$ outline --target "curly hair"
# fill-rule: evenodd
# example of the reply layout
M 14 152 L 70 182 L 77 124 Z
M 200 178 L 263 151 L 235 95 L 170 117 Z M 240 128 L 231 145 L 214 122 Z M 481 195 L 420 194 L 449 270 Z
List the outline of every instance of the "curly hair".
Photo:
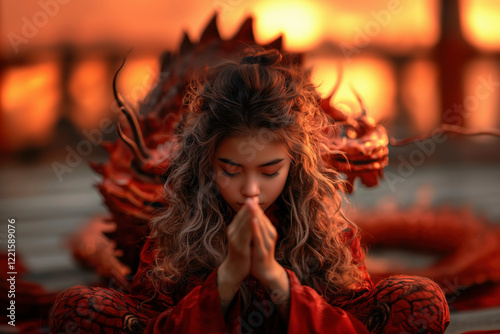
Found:
M 322 155 L 332 153 L 328 147 L 326 134 L 333 121 L 319 106 L 320 98 L 308 74 L 291 54 L 258 48 L 248 48 L 240 61 L 227 61 L 208 69 L 189 85 L 183 104 L 183 116 L 176 129 L 176 149 L 172 154 L 171 164 L 166 172 L 165 193 L 167 204 L 165 210 L 151 220 L 151 237 L 157 240 L 156 266 L 149 275 L 159 290 L 170 291 L 186 284 L 193 273 L 204 279 L 215 268 L 225 260 L 227 252 L 227 225 L 236 213 L 222 198 L 217 188 L 212 165 L 217 147 L 225 138 L 263 129 L 285 145 L 291 158 L 290 170 L 283 190 L 276 202 L 280 211 L 280 227 L 285 232 L 276 245 L 276 259 L 285 268 L 291 269 L 303 284 L 310 286 L 325 297 L 353 289 L 362 281 L 361 271 L 353 259 L 344 232 L 350 231 L 354 238 L 358 232 L 357 227 L 344 216 L 341 207 L 344 196 L 345 182 L 336 171 L 323 161 Z

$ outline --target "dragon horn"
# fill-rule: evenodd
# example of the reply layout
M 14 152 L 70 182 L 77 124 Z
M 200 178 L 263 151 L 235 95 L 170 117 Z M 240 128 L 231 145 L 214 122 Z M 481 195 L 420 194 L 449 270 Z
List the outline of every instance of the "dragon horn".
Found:
M 362 116 L 366 116 L 366 110 L 363 102 L 360 96 L 356 90 L 351 84 L 350 87 L 350 88 L 353 93 L 358 101 L 359 104 L 361 108 L 362 114 Z
M 340 87 L 343 75 L 343 68 L 339 62 L 338 69 L 338 76 L 334 86 L 329 96 L 324 99 L 322 99 L 321 103 L 321 107 L 331 116 L 332 116 L 335 121 L 346 121 L 348 118 L 343 112 L 330 104 L 330 103 Z
M 341 84 L 343 76 L 343 68 L 340 62 L 338 64 L 338 76 L 334 86 L 330 95 L 328 99 L 330 100 L 337 92 Z
M 137 158 L 144 164 L 147 162 L 145 158 L 142 155 L 138 147 L 134 141 L 125 135 L 123 131 L 120 123 L 118 121 L 118 133 L 120 137 L 123 141 L 134 153 Z
M 146 160 L 150 157 L 150 155 L 145 145 L 140 126 L 134 111 L 130 110 L 124 103 L 119 96 L 116 87 L 117 78 L 119 73 L 124 66 L 126 58 L 125 56 L 121 65 L 115 74 L 113 80 L 113 92 L 115 100 L 117 103 L 119 108 L 126 117 L 130 125 L 134 135 L 134 141 L 127 137 L 121 130 L 121 126 L 118 127 L 120 136 L 124 142 L 130 146 L 132 144 L 137 148 L 133 150 L 137 158 L 144 162 Z

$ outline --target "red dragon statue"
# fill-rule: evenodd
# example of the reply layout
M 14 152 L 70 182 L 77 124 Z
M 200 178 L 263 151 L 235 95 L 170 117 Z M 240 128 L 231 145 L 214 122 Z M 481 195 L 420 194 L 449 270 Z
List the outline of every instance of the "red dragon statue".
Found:
M 127 121 L 118 125 L 120 140 L 101 144 L 109 154 L 109 161 L 91 166 L 102 176 L 102 180 L 97 186 L 112 216 L 107 222 L 97 218 L 72 238 L 72 249 L 76 258 L 95 269 L 102 275 L 121 285 L 127 285 L 126 274 L 136 272 L 138 256 L 148 231 L 148 221 L 158 208 L 162 208 L 163 172 L 169 164 L 169 154 L 184 90 L 194 73 L 205 66 L 238 56 L 238 50 L 247 45 L 257 44 L 254 40 L 252 18 L 246 19 L 233 38 L 226 40 L 220 39 L 215 15 L 204 31 L 198 43 L 192 43 L 186 33 L 177 53 L 166 52 L 162 57 L 160 68 L 160 81 L 142 105 L 139 113 L 134 113 L 120 97 L 116 90 L 116 74 L 114 80 L 114 91 L 116 100 Z M 416 207 L 393 212 L 373 212 L 355 215 L 353 219 L 360 227 L 369 246 L 410 246 L 416 249 L 438 252 L 443 258 L 431 267 L 404 273 L 428 277 L 445 287 L 444 291 L 450 295 L 456 292 L 457 287 L 500 282 L 500 246 L 496 241 L 500 240 L 500 230 L 491 226 L 485 219 L 475 217 L 468 212 L 443 208 L 431 210 Z M 325 161 L 346 175 L 350 185 L 348 192 L 352 192 L 355 179 L 359 178 L 364 186 L 375 187 L 383 177 L 383 169 L 388 163 L 389 144 L 400 145 L 427 138 L 429 135 L 399 141 L 390 140 L 384 127 L 367 116 L 359 96 L 354 91 L 363 111 L 357 116 L 346 115 L 331 105 L 331 101 L 340 84 L 339 79 L 331 95 L 323 100 L 321 106 L 336 121 L 334 130 L 329 133 L 332 147 L 340 153 L 324 157 Z M 399 273 L 394 267 L 380 271 L 375 270 L 371 273 L 380 278 Z M 457 127 L 442 125 L 442 131 L 453 133 L 470 134 Z M 280 37 L 266 46 L 282 50 L 282 39 Z M 453 287 L 444 286 L 446 282 L 453 282 Z M 302 63 L 302 54 L 297 59 Z

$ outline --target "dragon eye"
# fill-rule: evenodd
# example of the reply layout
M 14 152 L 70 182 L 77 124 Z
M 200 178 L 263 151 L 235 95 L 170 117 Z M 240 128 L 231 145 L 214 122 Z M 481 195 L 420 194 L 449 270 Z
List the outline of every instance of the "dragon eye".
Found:
M 346 137 L 352 139 L 356 139 L 357 137 L 357 131 L 351 126 L 342 126 L 340 136 L 342 137 Z
M 346 133 L 349 138 L 353 139 L 357 138 L 357 134 L 355 130 L 352 128 L 348 128 L 347 130 L 346 128 Z

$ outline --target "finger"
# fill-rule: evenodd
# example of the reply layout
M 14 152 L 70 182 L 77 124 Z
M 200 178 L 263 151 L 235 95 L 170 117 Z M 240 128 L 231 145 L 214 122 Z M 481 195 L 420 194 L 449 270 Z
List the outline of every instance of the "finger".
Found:
M 271 245 L 270 238 L 269 240 L 268 232 L 266 226 L 265 215 L 259 214 L 257 220 L 258 218 L 258 226 L 260 230 L 261 240 L 262 238 L 264 248 L 265 250 L 269 250 Z
M 256 203 L 254 203 L 252 214 L 256 216 L 261 222 L 261 227 L 265 230 L 261 231 L 264 238 L 264 240 L 269 243 L 265 245 L 267 245 L 276 241 L 275 239 L 277 235 L 276 229 L 264 212 L 260 206 Z
M 258 198 L 256 197 L 252 197 L 250 201 L 246 203 L 248 206 L 252 215 L 253 216 L 258 217 L 259 213 L 261 210 L 260 206 L 258 204 Z
M 274 245 L 276 241 L 275 236 L 277 235 L 274 227 L 269 220 L 262 209 L 258 204 L 258 199 L 256 196 L 251 198 L 250 204 L 246 200 L 245 204 L 248 204 L 251 214 L 252 218 L 254 217 L 258 219 L 259 224 L 258 225 L 261 230 L 261 234 L 263 242 L 263 246 L 267 249 L 270 249 L 272 245 Z
M 242 247 L 247 246 L 251 243 L 252 237 L 250 222 L 247 222 L 246 227 L 240 229 L 235 233 L 234 238 L 234 243 L 236 247 L 240 248 L 240 246 Z
M 262 254 L 265 250 L 264 246 L 264 242 L 262 236 L 261 228 L 259 226 L 260 224 L 257 217 L 253 217 L 251 221 L 252 231 L 252 237 L 254 248 L 254 252 L 258 250 L 262 252 Z
M 241 210 L 239 211 L 238 212 L 233 219 L 233 222 L 230 224 L 234 226 L 231 228 L 235 231 L 240 229 L 243 225 L 243 221 L 244 222 L 250 218 L 250 214 L 251 215 L 248 207 L 243 206 Z
M 264 218 L 265 224 L 263 225 L 267 233 L 267 235 L 272 242 L 274 245 L 277 239 L 277 231 L 275 227 L 271 222 L 267 216 L 263 213 L 262 214 Z
M 262 238 L 265 246 L 267 250 L 271 250 L 275 247 L 277 235 L 277 232 L 275 228 L 272 224 L 269 219 L 264 213 L 261 209 L 257 216 L 259 220 L 260 224 L 259 225 L 261 229 Z
M 230 235 L 234 238 L 236 244 L 241 243 L 246 244 L 251 241 L 251 230 L 250 223 L 251 215 L 248 208 L 243 208 L 244 212 L 238 219 L 238 221 L 235 221 L 235 226 Z

